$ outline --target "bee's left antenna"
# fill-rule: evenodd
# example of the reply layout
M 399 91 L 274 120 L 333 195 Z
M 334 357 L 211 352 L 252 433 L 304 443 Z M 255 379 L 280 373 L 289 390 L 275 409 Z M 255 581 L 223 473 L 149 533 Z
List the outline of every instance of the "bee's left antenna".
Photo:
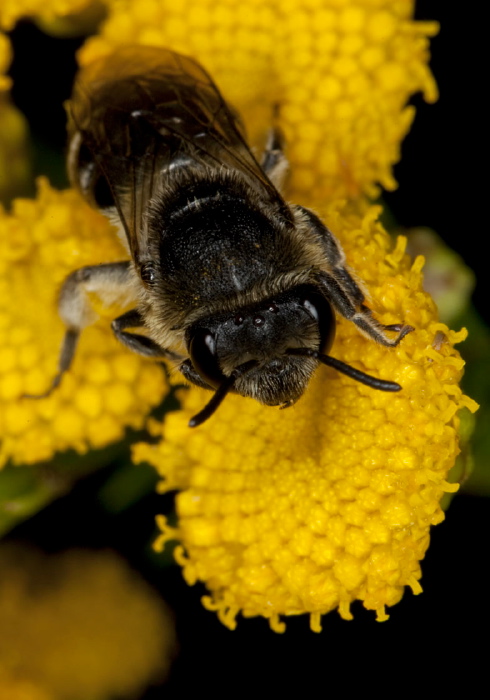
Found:
M 375 389 L 391 392 L 399 392 L 402 388 L 398 383 L 376 378 L 352 367 L 332 357 L 307 348 L 292 348 L 287 350 L 285 354 L 290 355 L 304 356 L 311 357 L 326 365 L 331 367 L 357 381 Z

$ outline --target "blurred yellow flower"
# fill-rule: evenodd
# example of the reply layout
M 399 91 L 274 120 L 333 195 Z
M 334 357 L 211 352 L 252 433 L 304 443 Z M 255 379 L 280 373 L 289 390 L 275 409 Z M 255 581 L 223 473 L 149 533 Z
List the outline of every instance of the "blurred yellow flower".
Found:
M 33 18 L 47 25 L 58 22 L 63 19 L 74 17 L 84 17 L 84 14 L 91 6 L 99 4 L 96 0 L 2 0 L 0 7 L 0 30 L 7 31 L 12 30 L 18 20 L 24 18 Z
M 6 37 L 0 33 L 0 200 L 14 195 L 19 192 L 30 176 L 30 165 L 28 160 L 27 137 L 28 127 L 25 119 L 21 113 L 10 103 L 7 91 L 11 85 L 11 80 L 6 74 L 11 62 L 11 52 L 9 43 Z
M 10 88 L 11 84 L 10 78 L 6 74 L 11 62 L 11 48 L 7 37 L 0 33 L 0 92 Z
M 28 128 L 25 118 L 9 101 L 8 96 L 0 94 L 0 199 L 12 197 L 25 187 L 31 175 L 31 168 L 28 156 L 27 138 Z
M 170 613 L 156 593 L 132 572 L 122 560 L 110 552 L 69 551 L 59 555 L 47 556 L 20 546 L 3 546 L 0 550 L 0 565 L 2 572 L 0 583 L 0 697 L 11 700 L 82 700 L 112 697 L 133 698 L 152 682 L 163 680 L 167 674 L 176 648 L 174 627 Z

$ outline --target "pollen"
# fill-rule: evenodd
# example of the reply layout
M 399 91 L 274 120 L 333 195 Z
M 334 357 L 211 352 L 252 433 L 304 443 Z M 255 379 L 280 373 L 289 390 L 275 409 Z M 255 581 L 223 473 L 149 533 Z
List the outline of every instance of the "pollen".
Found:
M 404 253 L 405 240 L 401 237 L 395 247 L 377 220 L 379 208 L 371 207 L 363 214 L 348 214 L 338 205 L 325 209 L 324 216 L 342 240 L 347 257 L 371 293 L 370 307 L 383 324 L 403 321 L 416 328 L 395 348 L 385 348 L 360 335 L 353 324 L 341 319 L 331 355 L 373 375 L 399 382 L 403 388 L 396 394 L 377 391 L 324 367 L 319 368 L 303 398 L 283 412 L 237 396 L 228 396 L 213 418 L 191 432 L 186 423 L 209 400 L 206 392 L 194 388 L 183 394 L 183 410 L 169 415 L 162 426 L 152 423 L 152 432 L 165 436 L 159 445 L 137 445 L 133 457 L 153 463 L 163 478 L 159 491 L 177 489 L 178 529 L 170 532 L 164 519 L 159 520 L 164 536 L 180 539 L 187 556 L 180 559 L 187 582 L 204 581 L 210 592 L 205 605 L 216 610 L 224 625 L 234 628 L 237 614 L 266 617 L 275 631 L 282 631 L 279 617 L 309 612 L 313 630 L 321 630 L 321 616 L 336 608 L 348 620 L 350 603 L 358 599 L 381 620 L 389 618 L 384 608 L 399 601 L 406 586 L 419 594 L 420 564 L 429 543 L 430 528 L 445 518 L 439 503 L 444 494 L 459 487 L 446 481 L 458 451 L 459 410 L 477 408 L 457 387 L 464 366 L 454 344 L 464 339 L 465 333 L 454 333 L 437 320 L 435 304 L 422 289 L 421 260 L 411 261 Z M 433 345 L 442 332 L 445 341 Z
M 147 2 L 128 0 L 107 0 L 108 17 L 99 35 L 89 40 L 81 51 L 80 59 L 83 64 L 121 44 L 134 43 L 157 45 L 194 57 L 208 70 L 226 99 L 239 110 L 248 129 L 250 140 L 259 153 L 263 147 L 268 129 L 278 121 L 285 134 L 288 157 L 292 165 L 290 184 L 297 200 L 307 203 L 361 195 L 378 196 L 380 185 L 389 190 L 397 187 L 391 169 L 400 157 L 399 147 L 413 120 L 415 110 L 407 105 L 410 95 L 421 91 L 428 102 L 437 100 L 437 88 L 428 66 L 429 38 L 439 31 L 436 22 L 417 22 L 412 19 L 414 3 L 406 0 L 350 0 L 347 4 L 324 0 L 303 1 L 250 0 L 230 6 L 229 0 L 194 0 Z M 308 168 L 294 167 L 305 160 L 305 153 L 314 153 L 314 159 L 307 156 Z
M 61 284 L 69 272 L 84 265 L 125 259 L 127 255 L 105 217 L 89 209 L 73 191 L 57 192 L 41 179 L 37 201 L 15 200 L 12 214 L 0 213 L 0 338 L 0 421 L 3 435 L 0 462 L 31 463 L 50 459 L 56 452 L 71 448 L 83 453 L 90 447 L 100 448 L 122 437 L 127 428 L 141 428 L 150 409 L 161 401 L 167 390 L 163 372 L 155 363 L 134 355 L 120 345 L 112 335 L 109 322 L 122 311 L 114 307 L 98 309 L 101 320 L 83 331 L 72 369 L 64 376 L 60 385 L 48 398 L 30 398 L 46 393 L 55 375 L 64 328 L 57 312 L 57 297 Z

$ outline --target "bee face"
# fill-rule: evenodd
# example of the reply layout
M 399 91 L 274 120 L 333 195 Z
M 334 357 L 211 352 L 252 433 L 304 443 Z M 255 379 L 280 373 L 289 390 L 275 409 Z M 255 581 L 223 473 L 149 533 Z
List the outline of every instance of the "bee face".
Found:
M 230 391 L 270 405 L 292 405 L 303 393 L 319 361 L 377 389 L 397 392 L 401 387 L 393 382 L 375 379 L 327 355 L 333 340 L 335 320 L 332 309 L 354 323 L 375 342 L 394 347 L 412 328 L 400 325 L 382 326 L 364 304 L 364 294 L 348 270 L 343 250 L 333 234 L 314 213 L 298 205 L 287 205 L 279 192 L 287 169 L 280 131 L 272 130 L 260 165 L 248 147 L 240 120 L 204 69 L 193 60 L 170 51 L 150 47 L 126 46 L 84 68 L 78 76 L 69 106 L 69 145 L 68 168 L 71 181 L 92 206 L 99 208 L 116 224 L 128 247 L 129 260 L 81 269 L 68 277 L 60 293 L 59 312 L 68 327 L 52 391 L 70 365 L 79 333 L 90 320 L 89 293 L 95 292 L 104 299 L 133 301 L 134 307 L 113 322 L 112 328 L 119 340 L 136 353 L 171 360 L 190 382 L 215 391 L 207 406 L 189 423 L 194 426 L 209 418 Z
M 208 385 L 216 389 L 236 368 L 250 363 L 250 369 L 239 378 L 234 389 L 236 393 L 254 398 L 267 405 L 277 405 L 295 401 L 301 396 L 316 365 L 314 361 L 307 362 L 287 354 L 291 348 L 306 347 L 316 348 L 320 352 L 328 352 L 333 341 L 335 325 L 335 320 L 329 304 L 309 286 L 300 286 L 265 302 L 243 308 L 232 314 L 221 314 L 200 320 L 188 332 L 188 346 L 190 358 L 194 368 Z

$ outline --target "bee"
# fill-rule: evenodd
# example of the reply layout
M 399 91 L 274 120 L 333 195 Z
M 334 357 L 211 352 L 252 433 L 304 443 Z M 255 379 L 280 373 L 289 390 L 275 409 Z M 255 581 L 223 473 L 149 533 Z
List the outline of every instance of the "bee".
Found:
M 188 423 L 193 428 L 210 418 L 230 391 L 270 406 L 289 407 L 301 397 L 320 362 L 377 390 L 400 391 L 400 384 L 372 377 L 328 355 L 335 335 L 335 312 L 353 322 L 362 333 L 384 346 L 395 347 L 412 328 L 407 325 L 381 325 L 366 305 L 363 292 L 347 268 L 344 252 L 334 235 L 311 209 L 287 203 L 280 193 L 288 168 L 281 131 L 272 128 L 260 163 L 247 145 L 240 117 L 224 99 L 210 76 L 194 59 L 157 47 L 126 46 L 86 66 L 78 75 L 68 107 L 69 123 L 68 171 L 70 180 L 89 204 L 99 209 L 116 224 L 128 250 L 128 260 L 80 268 L 68 276 L 59 295 L 59 313 L 66 326 L 57 372 L 47 395 L 58 385 L 71 364 L 81 330 L 94 320 L 88 295 L 93 292 L 108 303 L 119 298 L 133 307 L 112 322 L 113 334 L 131 351 L 153 358 L 169 360 L 190 383 L 214 392 L 207 405 Z

